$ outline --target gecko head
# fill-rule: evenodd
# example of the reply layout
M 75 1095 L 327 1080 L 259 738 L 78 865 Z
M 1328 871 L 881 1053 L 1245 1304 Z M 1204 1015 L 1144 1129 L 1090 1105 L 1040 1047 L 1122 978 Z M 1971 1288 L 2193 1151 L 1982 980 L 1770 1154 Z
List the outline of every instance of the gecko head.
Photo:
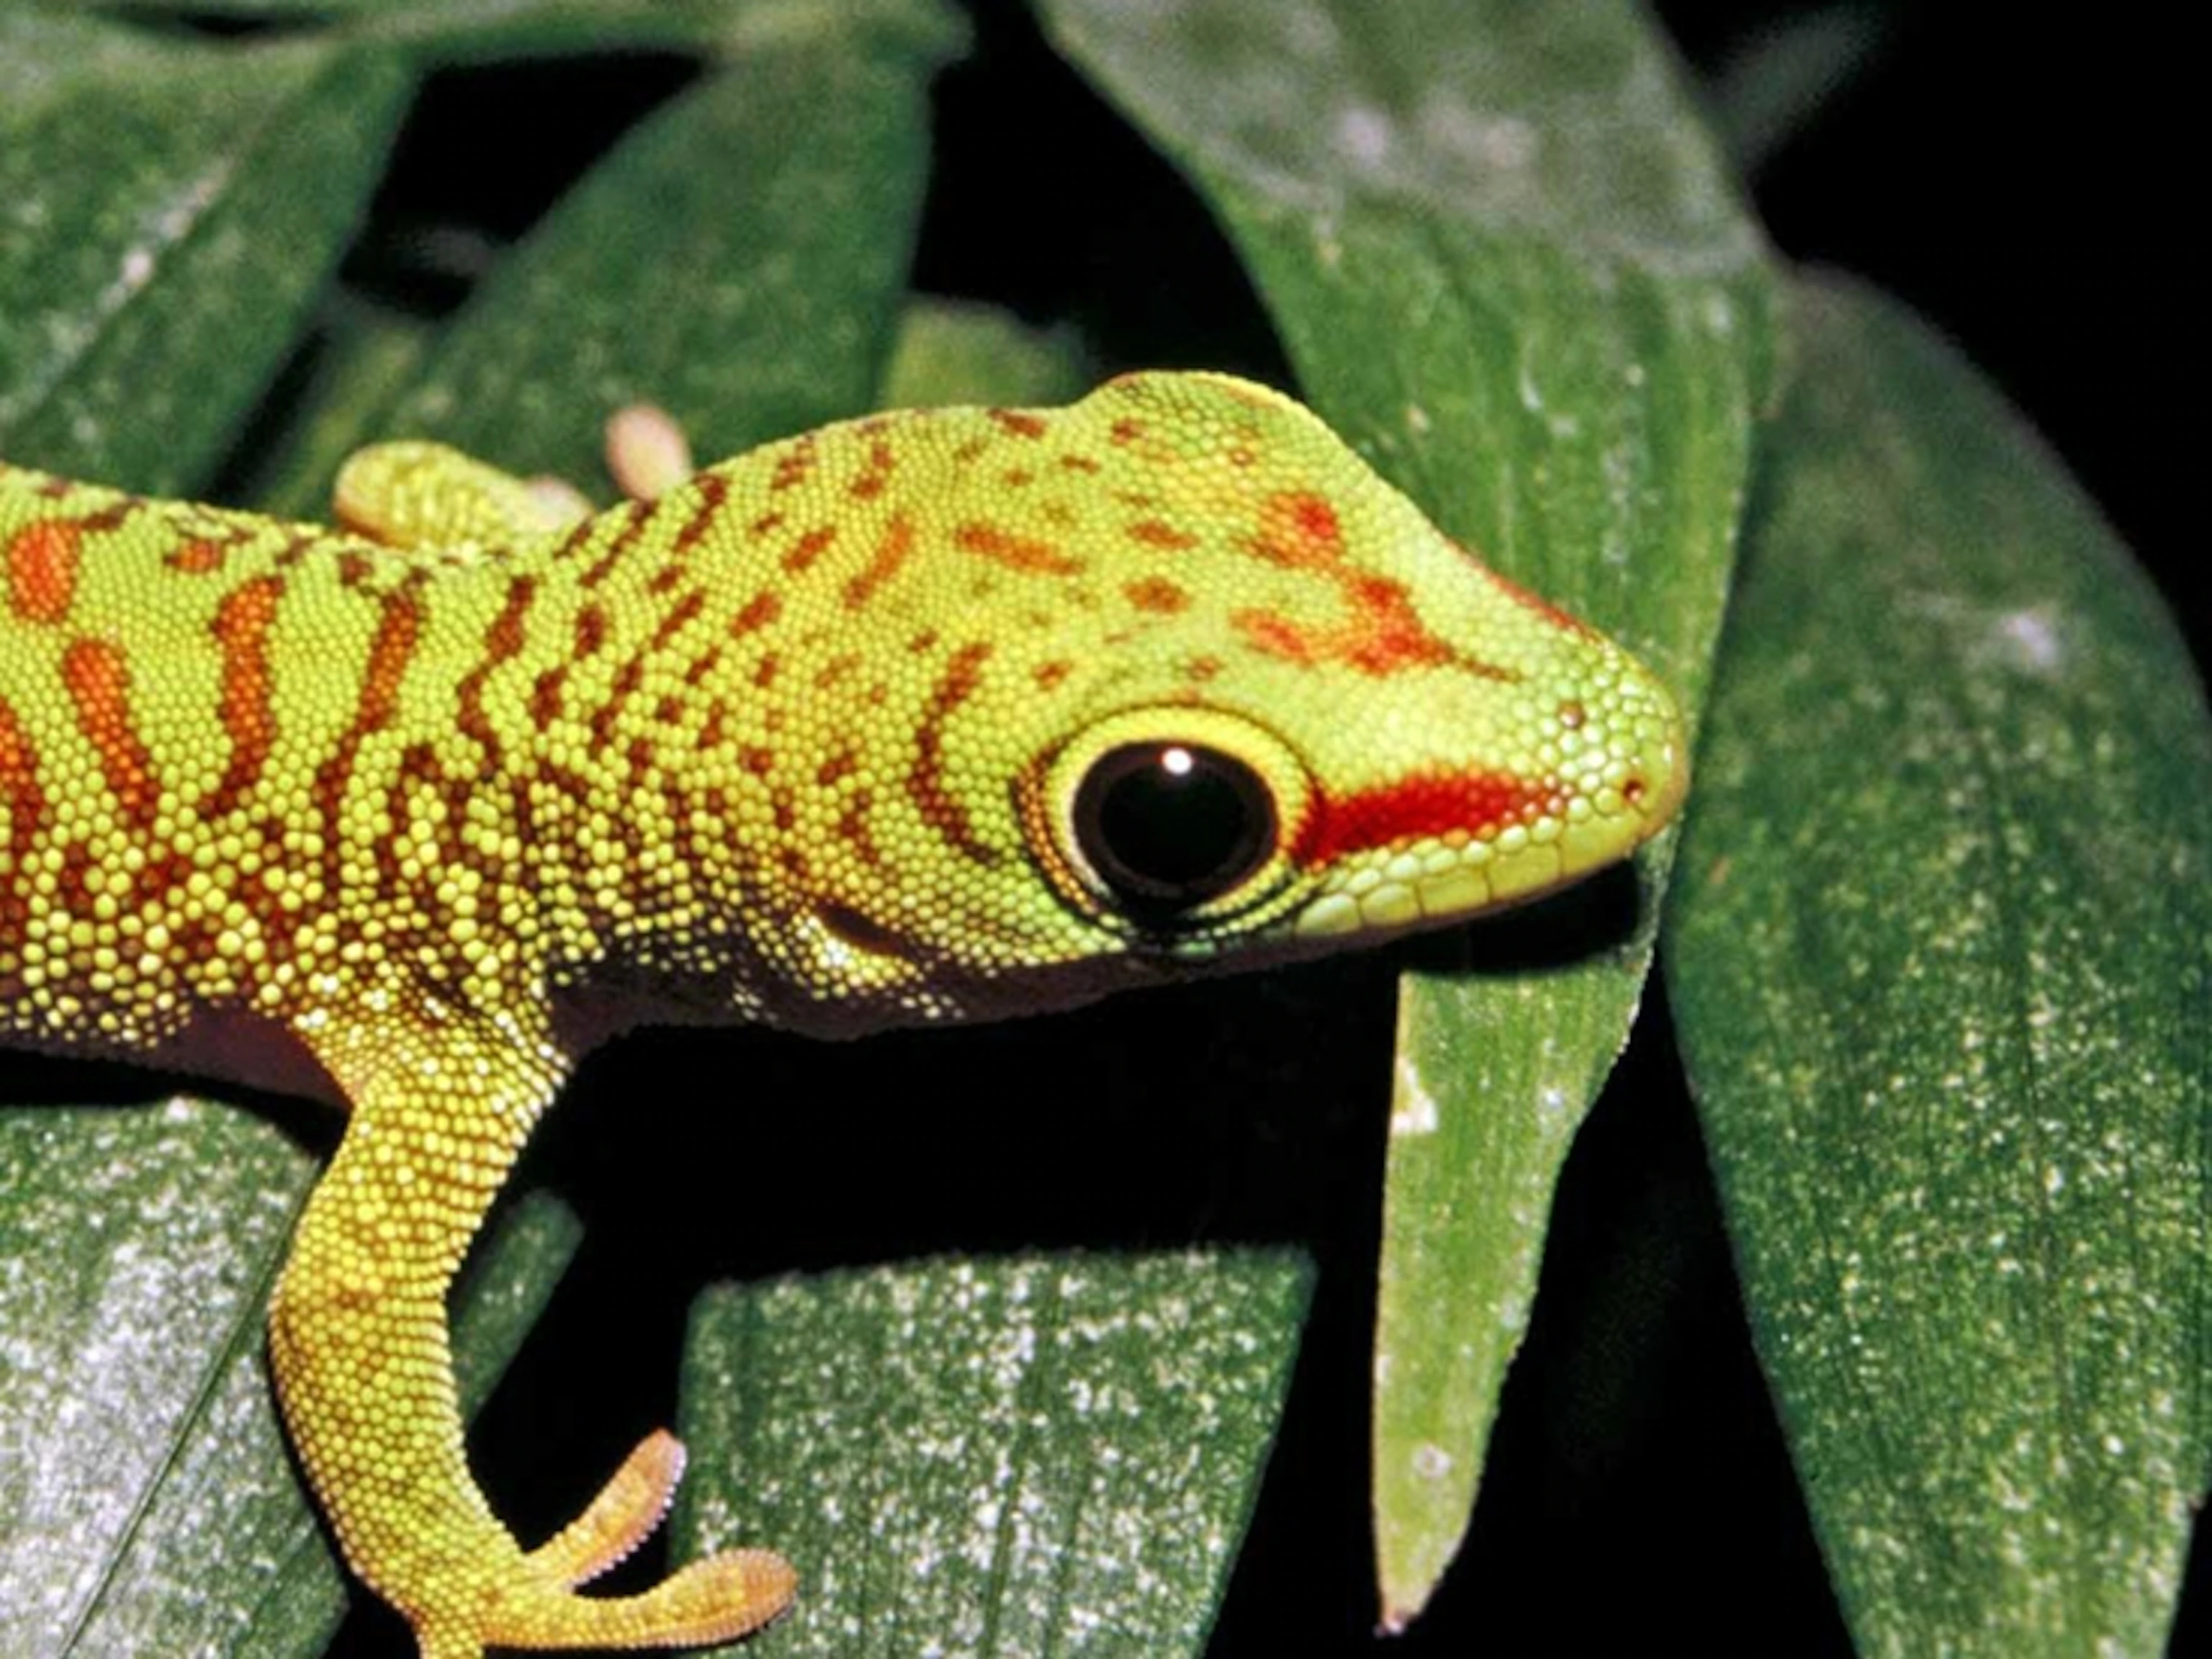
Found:
M 1670 820 L 1687 786 L 1686 738 L 1673 702 L 1650 670 L 1603 635 L 1491 572 L 1377 477 L 1313 415 L 1283 396 L 1224 376 L 1150 373 L 1124 377 L 1066 410 L 999 416 L 1005 435 L 955 451 L 968 457 L 909 514 L 912 554 L 880 597 L 896 637 L 930 641 L 929 669 L 909 693 L 915 741 L 899 778 L 902 823 L 877 845 L 909 878 L 885 881 L 880 864 L 836 904 L 843 947 L 876 952 L 881 998 L 860 1024 L 988 1015 L 1085 1000 L 1145 976 L 1279 960 L 1463 918 L 1538 896 L 1624 857 Z

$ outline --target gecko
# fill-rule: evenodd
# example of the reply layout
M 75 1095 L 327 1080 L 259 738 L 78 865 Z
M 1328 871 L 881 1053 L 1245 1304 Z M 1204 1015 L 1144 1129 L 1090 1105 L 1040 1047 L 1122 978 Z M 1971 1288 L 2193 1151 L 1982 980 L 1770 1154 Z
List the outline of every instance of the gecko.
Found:
M 754 1023 L 823 1036 L 1033 1013 L 1194 973 L 1283 963 L 1517 903 L 1622 858 L 1670 821 L 1688 786 L 1686 729 L 1665 687 L 1624 647 L 1486 568 L 1291 398 L 1224 374 L 1146 371 L 1057 410 L 969 408 L 882 413 L 769 444 L 595 514 L 556 510 L 514 476 L 425 441 L 372 445 L 341 471 L 333 527 L 131 494 L 0 465 L 0 1042 L 161 1066 L 319 1097 L 348 1114 L 337 1150 L 305 1207 L 269 1309 L 270 1369 L 298 1461 L 351 1571 L 410 1621 L 423 1659 L 477 1659 L 487 1648 L 679 1647 L 738 1637 L 792 1605 L 797 1573 L 767 1548 L 716 1553 L 633 1595 L 579 1593 L 658 1526 L 682 1473 L 683 1447 L 665 1430 L 648 1435 L 569 1527 L 525 1549 L 470 1474 L 447 1345 L 447 1288 L 511 1165 L 583 1053 L 638 1024 Z

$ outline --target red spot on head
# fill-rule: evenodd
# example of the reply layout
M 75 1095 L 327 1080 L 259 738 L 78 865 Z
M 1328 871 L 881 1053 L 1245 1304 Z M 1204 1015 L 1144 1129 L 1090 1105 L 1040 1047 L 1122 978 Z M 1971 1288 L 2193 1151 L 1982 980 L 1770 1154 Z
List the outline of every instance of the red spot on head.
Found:
M 1210 656 L 1200 656 L 1190 659 L 1183 665 L 1182 674 L 1185 679 L 1194 684 L 1203 684 L 1218 676 L 1224 666 L 1219 659 Z
M 1125 585 L 1123 592 L 1131 605 L 1139 610 L 1164 614 L 1173 614 L 1188 609 L 1192 602 L 1188 592 L 1177 584 L 1164 577 L 1150 576 L 1133 580 Z
M 1528 780 L 1506 772 L 1480 771 L 1417 776 L 1393 785 L 1344 796 L 1319 798 L 1293 838 L 1293 858 L 1308 867 L 1319 867 L 1349 854 L 1390 847 L 1410 840 L 1441 836 L 1456 830 L 1474 836 L 1486 835 L 1559 808 L 1559 790 L 1555 781 Z
M 1039 665 L 1033 672 L 1033 678 L 1041 690 L 1050 690 L 1060 684 L 1073 671 L 1073 664 L 1066 659 L 1053 659 Z
M 1033 574 L 1070 575 L 1083 570 L 1083 562 L 1048 542 L 1022 536 L 988 523 L 971 522 L 956 527 L 952 541 L 958 550 L 986 558 L 1006 568 Z
M 1116 445 L 1124 446 L 1135 442 L 1144 436 L 1146 429 L 1143 422 L 1133 417 L 1125 416 L 1116 420 L 1109 429 L 1109 441 Z
M 1358 567 L 1350 561 L 1336 510 L 1324 497 L 1305 491 L 1283 491 L 1269 496 L 1262 505 L 1257 533 L 1244 544 L 1253 555 L 1271 564 L 1313 574 L 1336 586 L 1344 614 L 1337 619 L 1317 623 L 1275 611 L 1246 610 L 1231 618 L 1255 650 L 1304 666 L 1334 661 L 1377 677 L 1408 669 L 1455 663 L 1468 672 L 1510 679 L 1511 672 L 1470 659 L 1431 630 L 1415 609 L 1404 583 Z
M 1140 520 L 1127 526 L 1127 534 L 1133 540 L 1147 545 L 1171 550 L 1185 550 L 1198 544 L 1200 538 L 1196 535 L 1157 520 Z

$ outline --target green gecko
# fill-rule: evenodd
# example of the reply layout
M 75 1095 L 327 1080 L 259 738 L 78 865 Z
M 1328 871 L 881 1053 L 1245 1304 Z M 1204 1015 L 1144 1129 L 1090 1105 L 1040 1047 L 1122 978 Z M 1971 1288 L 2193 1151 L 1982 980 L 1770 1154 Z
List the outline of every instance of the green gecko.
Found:
M 1121 378 L 1066 410 L 884 413 L 769 445 L 605 513 L 555 524 L 519 481 L 430 444 L 364 450 L 340 478 L 338 530 L 123 494 L 0 464 L 0 1040 L 70 1054 L 119 1055 L 325 1097 L 351 1117 L 301 1223 L 270 1314 L 275 1384 L 301 1463 L 352 1570 L 410 1620 L 426 1659 L 475 1659 L 489 1644 L 540 1649 L 698 1644 L 753 1630 L 791 1604 L 795 1572 L 765 1549 L 720 1553 L 628 1597 L 576 1594 L 657 1526 L 682 1470 L 673 1437 L 650 1435 L 571 1527 L 528 1551 L 500 1523 L 468 1470 L 447 1342 L 447 1289 L 512 1163 L 580 1054 L 637 1023 L 750 1021 L 823 1036 L 1030 1013 L 1194 970 L 1271 963 L 1465 917 L 1542 892 L 1623 856 L 1669 820 L 1687 787 L 1684 731 L 1662 686 L 1616 644 L 1485 568 L 1291 399 L 1223 375 L 1150 373 Z

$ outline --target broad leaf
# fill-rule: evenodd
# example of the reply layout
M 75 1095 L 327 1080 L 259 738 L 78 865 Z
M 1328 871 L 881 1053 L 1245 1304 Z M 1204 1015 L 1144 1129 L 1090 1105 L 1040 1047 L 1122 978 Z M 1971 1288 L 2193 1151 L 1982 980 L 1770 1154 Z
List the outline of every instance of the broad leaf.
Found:
M 261 1656 L 319 1653 L 343 1609 L 344 1586 L 287 1453 L 264 1361 L 264 1310 L 317 1164 L 275 1127 L 234 1109 L 180 1099 L 144 1109 L 54 1107 L 0 1113 L 0 1539 L 9 1651 L 52 1656 L 174 1653 Z M 495 1233 L 459 1300 L 454 1345 L 466 1409 L 479 1406 L 548 1297 L 577 1241 L 575 1222 L 550 1200 L 521 1205 Z
M 1844 1609 L 1865 1653 L 2016 1656 L 2160 1653 L 2208 1472 L 2212 1085 L 2205 1042 L 2212 909 L 2212 725 L 2185 651 L 2141 572 L 2014 415 L 1925 330 L 1866 294 L 1826 283 L 1803 288 L 1791 313 L 1801 358 L 1763 476 L 1668 938 L 1679 1024 L 1764 1360 Z
M 1694 714 L 1717 628 L 1766 349 L 1765 282 L 1758 249 L 1660 43 L 1632 7 L 1308 1 L 1264 9 L 1207 0 L 1133 10 L 1094 0 L 1048 0 L 1042 9 L 1065 46 L 1186 169 L 1243 251 L 1313 404 L 1443 525 L 1500 568 L 1620 636 L 1663 669 Z M 1646 858 L 1644 901 L 1554 907 L 1477 949 L 1476 972 L 1417 975 L 1404 988 L 1376 1354 L 1375 1504 L 1385 1622 L 1401 1625 L 1422 1606 L 1463 1534 L 1504 1372 L 1524 1328 L 1553 1186 L 1572 1136 L 1623 1042 L 1642 989 L 1666 858 Z
M 800 1565 L 804 1586 L 794 1613 L 737 1651 L 761 1659 L 951 1653 L 1011 1659 L 1049 1653 L 1070 1659 L 1197 1659 L 1276 1428 L 1309 1286 L 1299 1259 L 1279 1254 L 963 1260 L 823 1276 L 711 1293 L 696 1309 L 686 1371 L 685 1432 L 736 1454 L 691 1479 L 675 1528 L 687 1549 L 772 1544 Z
M 229 49 L 140 34 L 46 12 L 0 11 L 0 452 L 20 462 L 158 493 L 199 484 L 279 362 L 367 200 L 410 86 L 400 62 L 390 55 L 314 41 Z

